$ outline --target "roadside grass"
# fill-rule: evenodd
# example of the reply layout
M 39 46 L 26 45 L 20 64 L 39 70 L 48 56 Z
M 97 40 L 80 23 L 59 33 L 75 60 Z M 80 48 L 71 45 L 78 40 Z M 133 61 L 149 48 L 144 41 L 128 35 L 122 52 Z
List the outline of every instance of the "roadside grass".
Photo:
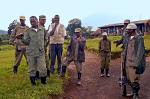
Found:
M 14 56 L 14 47 L 13 47 L 9 45 L 2 45 L 4 46 L 0 46 L 0 99 L 47 99 L 51 97 L 51 96 L 55 96 L 63 94 L 64 90 L 63 89 L 64 83 L 64 79 L 58 77 L 56 73 L 50 77 L 47 81 L 48 82 L 47 85 L 43 85 L 39 82 L 41 81 L 37 81 L 37 86 L 33 88 L 31 85 L 29 77 L 28 68 L 24 57 L 20 66 L 19 65 L 19 70 L 17 75 L 14 75 L 12 71 L 12 67 L 14 62 L 15 57 Z M 70 77 L 66 77 L 67 80 Z M 65 50 L 64 51 L 65 53 Z

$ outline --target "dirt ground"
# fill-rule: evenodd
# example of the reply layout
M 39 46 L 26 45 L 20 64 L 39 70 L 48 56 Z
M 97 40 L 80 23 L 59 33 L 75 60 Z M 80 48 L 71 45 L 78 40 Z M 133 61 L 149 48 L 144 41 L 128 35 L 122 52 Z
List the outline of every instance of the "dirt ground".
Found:
M 120 76 L 120 59 L 116 59 L 111 61 L 111 67 L 110 65 L 111 73 L 111 77 L 109 78 L 103 77 L 105 78 L 100 77 L 100 66 L 99 57 L 91 53 L 87 52 L 86 53 L 86 61 L 84 64 L 82 74 L 82 84 L 81 86 L 77 86 L 76 83 L 77 79 L 77 75 L 76 70 L 74 64 L 70 65 L 68 68 L 71 77 L 70 80 L 65 89 L 65 92 L 63 98 L 66 99 L 133 99 L 124 97 L 121 96 L 120 87 L 118 83 L 118 80 Z M 149 70 L 150 72 L 150 66 L 148 65 L 147 65 L 145 73 L 142 75 L 141 76 L 141 82 L 140 80 L 141 86 L 140 95 L 140 99 L 150 99 L 150 82 L 149 84 L 150 78 L 149 80 L 150 75 Z M 147 58 L 147 63 L 150 64 L 150 57 Z

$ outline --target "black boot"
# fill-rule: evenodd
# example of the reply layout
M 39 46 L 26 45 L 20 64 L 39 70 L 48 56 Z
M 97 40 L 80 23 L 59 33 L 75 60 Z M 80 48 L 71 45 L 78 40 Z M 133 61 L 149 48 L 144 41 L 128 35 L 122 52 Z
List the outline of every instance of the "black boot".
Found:
M 42 84 L 46 84 L 46 77 L 41 77 L 41 82 Z
M 36 85 L 35 78 L 36 77 L 30 77 L 30 79 L 32 86 L 35 86 Z
M 139 83 L 135 82 L 133 83 L 132 84 L 133 95 L 133 99 L 139 99 L 139 93 L 138 95 L 140 88 L 140 87 Z
M 99 76 L 104 77 L 104 69 L 101 68 L 101 75 Z
M 40 79 L 39 75 L 39 71 L 36 71 L 36 75 L 35 79 L 38 80 Z
M 47 77 L 50 77 L 50 70 L 47 69 Z
M 14 66 L 13 69 L 13 73 L 16 74 L 17 74 L 18 70 L 18 66 Z
M 105 69 L 106 77 L 110 77 L 109 70 L 110 69 Z
M 77 85 L 81 85 L 81 73 L 79 71 L 78 76 L 78 80 Z
M 62 66 L 61 77 L 65 77 L 66 70 L 66 66 Z

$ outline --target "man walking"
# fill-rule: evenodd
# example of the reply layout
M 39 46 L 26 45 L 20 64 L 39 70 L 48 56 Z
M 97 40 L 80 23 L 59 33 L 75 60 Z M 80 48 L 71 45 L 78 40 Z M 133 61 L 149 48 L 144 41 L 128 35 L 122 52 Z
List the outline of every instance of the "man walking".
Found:
M 51 57 L 51 60 L 50 71 L 53 75 L 55 70 L 54 68 L 56 59 L 57 56 L 58 66 L 57 71 L 58 75 L 60 75 L 61 67 L 62 60 L 61 62 L 62 54 L 63 50 L 64 38 L 66 35 L 66 31 L 64 25 L 60 24 L 59 20 L 59 18 L 60 20 L 59 15 L 55 15 L 54 18 L 54 22 L 50 27 L 48 31 L 50 38 L 49 36 L 50 40 L 51 54 L 50 53 Z
M 41 78 L 41 82 L 42 84 L 46 84 L 46 77 L 47 75 L 46 70 L 45 55 L 44 45 L 47 43 L 46 38 L 44 34 L 45 30 L 44 27 L 39 27 L 38 24 L 38 20 L 35 16 L 31 16 L 30 19 L 31 27 L 28 29 L 26 35 L 25 33 L 23 40 L 22 38 L 23 43 L 27 45 L 27 49 L 26 54 L 27 52 L 27 58 L 29 67 L 29 71 L 31 83 L 34 87 L 36 84 L 35 80 L 36 76 L 36 71 L 39 71 L 39 77 Z
M 110 77 L 109 71 L 109 67 L 111 55 L 111 41 L 109 41 L 107 37 L 107 33 L 105 32 L 101 35 L 104 37 L 100 40 L 99 45 L 99 51 L 101 58 L 100 56 L 101 60 L 101 78 L 102 76 L 103 78 L 106 73 L 106 77 Z M 105 74 L 104 73 L 105 70 Z
M 78 78 L 77 84 L 80 85 L 81 85 L 81 80 L 82 66 L 84 61 L 85 63 L 85 54 L 84 50 L 86 45 L 86 40 L 83 36 L 82 38 L 81 31 L 81 29 L 80 28 L 76 28 L 75 31 L 75 37 L 72 38 L 68 47 L 67 51 L 67 55 L 63 62 L 62 69 L 62 75 L 61 75 L 62 77 L 65 76 L 67 66 L 73 61 L 74 61 L 75 66 L 76 66 Z
M 15 75 L 18 71 L 18 67 L 20 64 L 23 56 L 23 54 L 26 59 L 26 46 L 22 43 L 21 38 L 26 32 L 29 27 L 27 25 L 26 27 L 25 20 L 25 16 L 20 16 L 20 24 L 17 26 L 16 27 L 10 37 L 10 44 L 14 45 L 15 47 L 15 63 L 13 67 L 13 71 Z

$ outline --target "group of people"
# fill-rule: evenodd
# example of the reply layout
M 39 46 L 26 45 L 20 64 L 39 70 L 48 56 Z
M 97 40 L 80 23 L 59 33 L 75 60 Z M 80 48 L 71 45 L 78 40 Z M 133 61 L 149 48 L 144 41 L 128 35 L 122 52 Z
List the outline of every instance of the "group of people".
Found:
M 54 74 L 55 70 L 55 66 L 56 56 L 57 58 L 57 70 L 58 76 L 60 76 L 64 77 L 65 75 L 67 64 L 68 66 L 71 61 L 74 61 L 77 68 L 78 78 L 78 83 L 76 84 L 81 84 L 80 79 L 81 81 L 81 72 L 82 64 L 85 60 L 85 55 L 84 50 L 86 41 L 84 37 L 82 37 L 81 32 L 82 32 L 80 28 L 76 28 L 75 30 L 74 37 L 72 38 L 68 47 L 67 54 L 69 56 L 69 60 L 68 62 L 68 58 L 62 59 L 62 55 L 63 49 L 64 39 L 66 35 L 66 31 L 64 25 L 59 23 L 59 15 L 55 15 L 53 19 L 52 17 L 52 22 L 49 26 L 47 30 L 45 28 L 46 16 L 42 15 L 41 15 L 38 20 L 36 16 L 32 16 L 30 17 L 30 21 L 31 27 L 28 27 L 25 23 L 25 16 L 20 16 L 20 23 L 14 30 L 11 34 L 10 39 L 10 44 L 14 45 L 15 47 L 15 63 L 13 66 L 13 70 L 14 74 L 17 74 L 18 70 L 18 66 L 19 66 L 23 55 L 24 55 L 27 61 L 27 65 L 29 66 L 29 71 L 31 83 L 34 87 L 36 85 L 36 81 L 37 79 L 41 79 L 41 84 L 46 84 L 46 77 L 50 77 L 50 74 Z
M 123 91 L 122 89 L 123 96 L 132 96 L 133 98 L 134 99 L 139 99 L 139 94 L 140 86 L 139 82 L 140 78 L 140 75 L 144 73 L 145 69 L 146 62 L 145 59 L 145 52 L 144 41 L 143 37 L 140 32 L 139 34 L 137 31 L 137 27 L 136 24 L 132 23 L 130 23 L 130 20 L 125 20 L 124 23 L 123 34 L 121 40 L 116 41 L 112 42 L 115 43 L 117 48 L 121 43 L 122 45 L 122 50 L 123 48 L 121 55 L 121 87 L 125 86 L 124 87 Z M 99 50 L 101 58 L 101 75 L 99 76 L 104 77 L 106 73 L 106 77 L 108 77 L 110 76 L 109 71 L 109 67 L 111 56 L 111 44 L 110 40 L 108 40 L 106 31 L 102 34 L 103 36 L 104 37 L 100 40 L 99 45 Z M 126 90 L 126 85 L 127 85 L 131 86 L 132 92 L 131 94 L 127 93 Z M 105 74 L 104 72 L 105 70 Z
M 32 16 L 30 17 L 30 21 L 31 27 L 29 27 L 25 24 L 25 20 L 26 20 L 24 16 L 20 16 L 20 23 L 14 30 L 11 35 L 10 40 L 10 44 L 14 45 L 15 47 L 15 56 L 16 58 L 15 63 L 13 67 L 13 72 L 16 74 L 18 71 L 18 67 L 20 64 L 23 55 L 24 55 L 27 61 L 27 63 L 29 67 L 29 71 L 31 83 L 34 87 L 36 85 L 36 81 L 37 79 L 41 79 L 41 84 L 46 84 L 46 77 L 50 77 L 50 74 L 54 74 L 55 70 L 55 66 L 56 56 L 57 58 L 57 70 L 58 76 L 60 76 L 64 77 L 65 75 L 67 66 L 73 61 L 75 65 L 77 70 L 77 77 L 78 79 L 76 84 L 81 85 L 82 66 L 85 61 L 85 52 L 84 52 L 86 45 L 86 39 L 82 36 L 82 32 L 81 28 L 76 28 L 74 32 L 74 36 L 72 37 L 68 46 L 67 49 L 66 57 L 62 59 L 62 55 L 63 49 L 64 39 L 66 35 L 66 31 L 64 25 L 60 24 L 59 19 L 59 15 L 55 15 L 52 19 L 52 23 L 49 25 L 48 29 L 45 28 L 46 16 L 42 15 L 41 15 L 38 20 L 36 16 Z M 140 87 L 139 80 L 140 74 L 144 73 L 145 67 L 145 54 L 144 41 L 142 36 L 137 33 L 137 27 L 134 23 L 130 23 L 130 20 L 125 20 L 124 22 L 123 35 L 121 40 L 115 41 L 116 47 L 121 44 L 122 44 L 123 52 L 122 50 L 121 57 L 122 61 L 121 64 L 122 70 L 125 70 L 126 77 L 127 77 L 128 83 L 131 87 L 133 91 L 132 95 L 134 99 L 138 99 L 138 94 Z M 99 48 L 100 57 L 101 61 L 100 76 L 103 77 L 106 75 L 106 77 L 110 77 L 109 68 L 111 57 L 111 42 L 108 38 L 108 34 L 109 33 L 106 32 L 102 33 L 102 39 L 100 40 L 98 48 Z M 121 73 L 124 74 L 124 71 Z M 127 94 L 123 95 L 127 96 Z

